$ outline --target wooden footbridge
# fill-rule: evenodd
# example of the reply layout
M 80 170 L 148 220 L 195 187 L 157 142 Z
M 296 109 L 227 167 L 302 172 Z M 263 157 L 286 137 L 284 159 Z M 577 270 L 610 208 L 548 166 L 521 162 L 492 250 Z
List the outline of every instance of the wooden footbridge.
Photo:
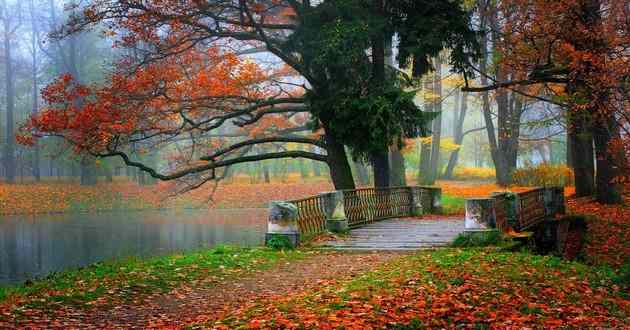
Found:
M 411 250 L 437 247 L 449 245 L 459 233 L 489 230 L 500 230 L 507 233 L 526 232 L 564 212 L 563 188 L 538 188 L 519 194 L 502 192 L 493 194 L 490 198 L 472 199 L 466 200 L 466 217 L 452 219 L 441 219 L 432 215 L 431 220 L 421 219 L 424 214 L 441 214 L 441 191 L 440 187 L 412 186 L 410 187 L 368 188 L 328 192 L 298 200 L 271 202 L 266 242 L 282 238 L 295 247 L 301 242 L 326 232 L 342 233 L 338 239 L 318 243 L 321 247 L 345 250 Z M 561 231 L 563 226 L 553 225 Z

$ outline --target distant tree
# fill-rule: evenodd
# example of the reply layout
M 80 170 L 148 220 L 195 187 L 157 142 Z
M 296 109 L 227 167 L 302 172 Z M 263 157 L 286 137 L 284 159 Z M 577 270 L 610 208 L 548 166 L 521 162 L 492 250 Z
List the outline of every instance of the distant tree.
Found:
M 576 0 L 555 2 L 543 1 L 503 0 L 494 16 L 501 15 L 505 25 L 493 27 L 493 32 L 502 36 L 496 39 L 497 50 L 500 55 L 499 66 L 510 72 L 511 76 L 498 76 L 491 82 L 486 78 L 481 87 L 464 88 L 465 90 L 481 92 L 509 89 L 522 94 L 528 94 L 527 86 L 545 85 L 545 92 L 530 96 L 542 98 L 567 108 L 568 130 L 573 164 L 575 172 L 576 192 L 578 196 L 591 194 L 595 181 L 597 200 L 606 203 L 615 203 L 621 201 L 618 182 L 628 176 L 621 172 L 628 161 L 623 145 L 628 145 L 628 101 L 627 84 L 630 64 L 626 49 L 630 39 L 628 32 L 628 2 L 621 0 Z M 592 179 L 594 174 L 593 158 L 597 159 L 597 171 L 596 180 Z M 596 157 L 592 157 L 594 144 Z
M 19 7 L 10 12 L 6 0 L 2 0 L 0 4 L 0 20 L 2 20 L 3 53 L 5 72 L 4 76 L 5 84 L 5 96 L 6 116 L 5 137 L 3 155 L 3 163 L 5 171 L 6 183 L 14 183 L 16 175 L 16 156 L 14 130 L 15 92 L 15 79 L 14 62 L 12 50 L 16 41 L 17 31 L 21 24 L 21 13 Z

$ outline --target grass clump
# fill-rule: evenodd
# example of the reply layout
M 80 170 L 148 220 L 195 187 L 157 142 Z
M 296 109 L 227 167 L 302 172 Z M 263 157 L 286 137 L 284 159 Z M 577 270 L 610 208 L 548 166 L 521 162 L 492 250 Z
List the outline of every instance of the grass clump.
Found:
M 498 246 L 503 244 L 505 240 L 500 232 L 496 230 L 491 231 L 475 232 L 468 232 L 459 234 L 455 239 L 452 244 L 453 247 L 477 247 Z

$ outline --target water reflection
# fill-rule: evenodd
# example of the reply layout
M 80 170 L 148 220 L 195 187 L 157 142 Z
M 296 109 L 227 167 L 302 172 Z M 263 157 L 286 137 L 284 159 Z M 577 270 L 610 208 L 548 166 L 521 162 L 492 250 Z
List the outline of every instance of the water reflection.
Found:
M 234 209 L 232 210 L 202 210 L 121 212 L 109 212 L 90 214 L 70 214 L 0 217 L 0 283 L 20 282 L 33 277 L 41 277 L 52 272 L 90 264 L 98 261 L 134 255 L 142 256 L 164 254 L 169 252 L 191 250 L 223 244 L 246 246 L 260 245 L 263 241 L 266 222 L 266 209 Z

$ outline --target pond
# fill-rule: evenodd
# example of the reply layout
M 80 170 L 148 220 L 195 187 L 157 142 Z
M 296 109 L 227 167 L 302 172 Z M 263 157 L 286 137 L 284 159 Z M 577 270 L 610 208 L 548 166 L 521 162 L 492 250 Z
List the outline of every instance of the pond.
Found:
M 261 245 L 265 238 L 267 209 L 216 209 L 214 210 L 178 210 L 111 212 L 0 217 L 0 284 L 17 283 L 28 279 L 42 277 L 50 273 L 88 265 L 95 262 L 131 256 L 148 256 L 200 249 L 222 244 L 245 246 Z

